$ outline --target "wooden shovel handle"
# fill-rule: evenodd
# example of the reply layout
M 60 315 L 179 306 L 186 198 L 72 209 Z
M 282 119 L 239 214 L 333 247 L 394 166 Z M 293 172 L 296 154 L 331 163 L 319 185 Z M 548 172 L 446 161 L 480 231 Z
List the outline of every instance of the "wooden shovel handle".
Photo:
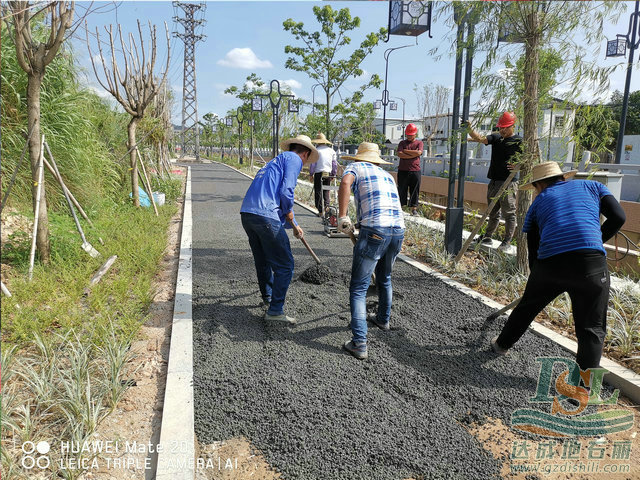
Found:
M 320 259 L 317 256 L 313 251 L 303 236 L 302 238 L 300 238 L 300 239 L 306 248 L 312 256 L 318 265 L 322 264 L 321 263 Z

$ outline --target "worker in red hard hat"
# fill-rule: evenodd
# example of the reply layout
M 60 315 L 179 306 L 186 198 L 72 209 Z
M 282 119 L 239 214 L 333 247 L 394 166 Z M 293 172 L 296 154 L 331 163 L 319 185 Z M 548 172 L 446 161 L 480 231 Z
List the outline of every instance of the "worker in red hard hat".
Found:
M 507 179 L 517 163 L 522 152 L 522 138 L 514 133 L 516 118 L 514 112 L 504 112 L 500 117 L 497 124 L 498 131 L 485 136 L 478 134 L 469 124 L 469 140 L 492 146 L 490 166 L 487 176 L 490 180 L 487 190 L 487 203 L 490 204 Z M 501 212 L 505 222 L 505 235 L 498 249 L 505 250 L 509 248 L 516 229 L 516 208 L 517 176 L 516 174 L 489 215 L 489 221 L 484 234 L 476 240 L 485 244 L 492 245 L 492 237 L 498 226 Z
M 423 142 L 416 139 L 418 131 L 417 127 L 413 123 L 409 123 L 405 130 L 405 139 L 399 143 L 397 154 L 400 159 L 397 176 L 398 192 L 400 199 L 401 206 L 407 206 L 407 193 L 409 193 L 409 200 L 408 205 L 411 209 L 411 215 L 417 215 L 417 209 L 419 202 L 419 197 L 421 178 L 421 164 L 420 159 L 423 152 Z

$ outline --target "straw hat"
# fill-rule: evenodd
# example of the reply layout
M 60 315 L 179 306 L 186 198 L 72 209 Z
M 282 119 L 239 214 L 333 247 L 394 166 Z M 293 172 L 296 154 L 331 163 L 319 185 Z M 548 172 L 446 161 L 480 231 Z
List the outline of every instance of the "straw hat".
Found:
M 380 156 L 380 152 L 378 144 L 366 142 L 362 142 L 359 146 L 356 155 L 352 156 L 341 156 L 342 159 L 368 162 L 373 164 L 384 165 L 388 165 L 392 163 L 383 160 Z
M 315 144 L 324 144 L 332 146 L 333 144 L 329 141 L 327 139 L 323 133 L 318 133 L 317 138 L 310 140 Z
M 544 162 L 533 166 L 532 172 L 531 181 L 521 186 L 520 189 L 533 189 L 533 183 L 549 178 L 562 175 L 565 180 L 574 177 L 578 170 L 574 170 L 567 172 L 563 172 L 557 162 L 549 161 L 551 162 Z
M 310 138 L 305 135 L 300 135 L 281 141 L 280 148 L 284 151 L 288 150 L 290 144 L 297 144 L 302 145 L 310 149 L 311 151 L 309 158 L 310 163 L 314 163 L 318 160 L 319 156 L 318 152 L 316 148 L 311 142 Z

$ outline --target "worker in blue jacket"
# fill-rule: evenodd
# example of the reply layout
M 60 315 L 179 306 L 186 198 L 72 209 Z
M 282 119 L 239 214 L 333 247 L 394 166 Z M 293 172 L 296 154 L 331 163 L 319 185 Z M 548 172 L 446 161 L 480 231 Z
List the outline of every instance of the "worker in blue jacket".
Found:
M 626 216 L 620 204 L 603 184 L 593 181 L 579 180 L 565 181 L 576 174 L 575 170 L 564 174 L 556 162 L 544 162 L 533 167 L 532 180 L 520 188 L 536 189 L 537 195 L 526 215 L 522 231 L 527 233 L 530 273 L 522 298 L 509 317 L 499 336 L 492 338 L 491 345 L 496 353 L 503 354 L 519 340 L 536 316 L 561 293 L 567 292 L 571 299 L 574 323 L 578 346 L 576 360 L 581 370 L 597 368 L 600 362 L 605 336 L 610 280 L 603 243 L 614 236 L 625 222 Z M 601 213 L 607 220 L 600 225 Z
M 280 146 L 283 151 L 258 171 L 246 194 L 241 207 L 241 219 L 244 230 L 247 234 L 254 259 L 259 286 L 263 302 L 268 308 L 264 319 L 268 321 L 277 321 L 296 324 L 295 318 L 284 315 L 284 303 L 294 270 L 294 261 L 286 228 L 292 228 L 295 238 L 302 238 L 304 233 L 295 220 L 293 209 L 294 201 L 294 191 L 302 166 L 318 161 L 318 151 L 307 135 L 299 135 L 281 142 Z

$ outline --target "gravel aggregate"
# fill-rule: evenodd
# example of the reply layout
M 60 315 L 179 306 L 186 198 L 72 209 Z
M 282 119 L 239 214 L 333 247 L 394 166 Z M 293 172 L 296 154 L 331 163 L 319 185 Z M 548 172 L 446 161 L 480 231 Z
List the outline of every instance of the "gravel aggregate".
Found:
M 296 218 L 330 274 L 321 286 L 301 281 L 300 274 L 315 263 L 300 242 L 290 235 L 296 265 L 284 312 L 297 318 L 298 325 L 266 324 L 248 241 L 240 223 L 239 207 L 251 180 L 220 164 L 192 166 L 193 223 L 194 365 L 195 427 L 198 440 L 203 444 L 244 435 L 286 479 L 314 480 L 347 479 L 377 480 L 415 478 L 434 479 L 499 479 L 499 465 L 464 427 L 492 416 L 509 424 L 512 411 L 528 406 L 527 399 L 535 393 L 539 365 L 534 359 L 539 356 L 568 356 L 560 347 L 529 332 L 506 357 L 492 353 L 488 343 L 504 323 L 505 317 L 486 322 L 491 309 L 436 279 L 398 260 L 393 275 L 394 300 L 390 331 L 382 331 L 369 324 L 369 360 L 357 361 L 340 348 L 350 338 L 348 290 L 352 250 L 350 239 L 324 237 L 319 219 L 296 205 Z

